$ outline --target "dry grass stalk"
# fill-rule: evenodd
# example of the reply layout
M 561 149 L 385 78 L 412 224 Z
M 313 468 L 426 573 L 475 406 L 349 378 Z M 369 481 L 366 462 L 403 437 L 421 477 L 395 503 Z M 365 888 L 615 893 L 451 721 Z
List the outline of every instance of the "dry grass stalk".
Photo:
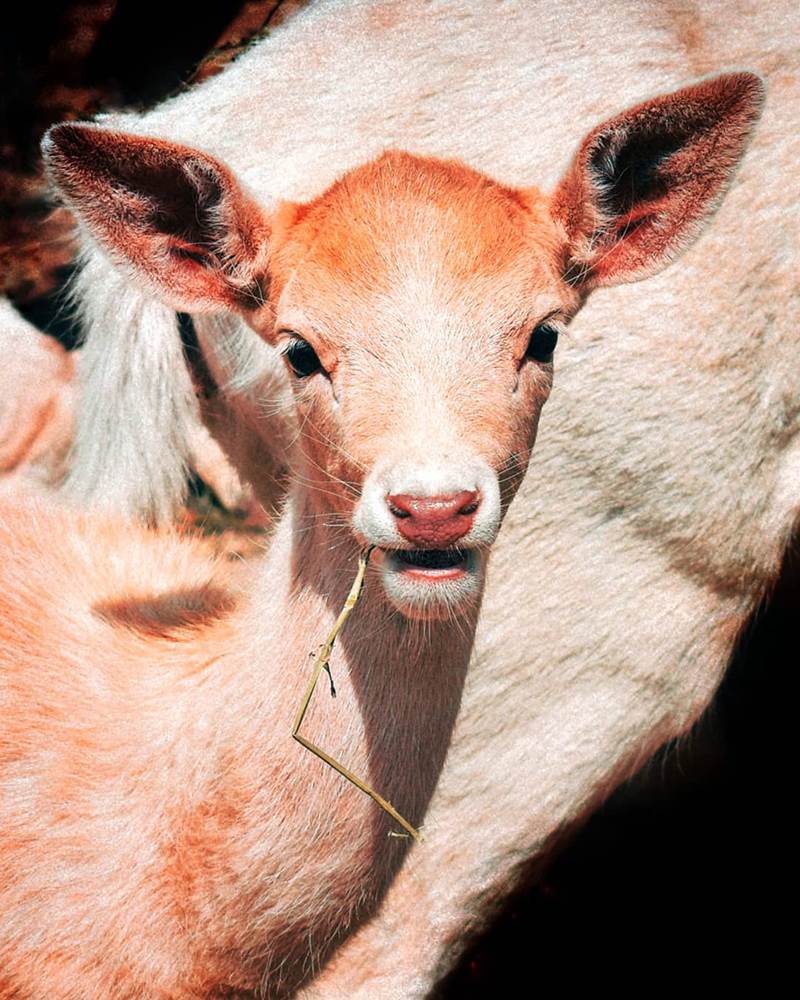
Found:
M 332 696 L 335 696 L 335 689 L 331 675 L 329 662 L 337 636 L 357 602 L 362 592 L 368 562 L 374 546 L 371 546 L 360 555 L 356 577 L 343 607 L 317 656 L 313 672 L 294 723 L 292 731 L 293 738 L 350 781 L 369 796 L 413 837 L 418 840 L 422 840 L 420 832 L 400 815 L 389 802 L 352 772 L 320 748 L 299 734 L 299 729 L 302 723 L 318 680 L 323 670 L 327 671 L 330 679 Z

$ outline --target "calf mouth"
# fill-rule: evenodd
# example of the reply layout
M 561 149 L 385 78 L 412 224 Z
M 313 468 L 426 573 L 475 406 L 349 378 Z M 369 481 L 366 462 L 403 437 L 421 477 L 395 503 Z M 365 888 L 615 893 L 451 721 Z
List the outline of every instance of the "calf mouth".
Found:
M 384 549 L 388 568 L 406 577 L 432 583 L 439 581 L 452 580 L 474 571 L 475 553 L 472 549 L 449 548 L 445 549 Z
M 376 567 L 380 572 L 386 594 L 397 609 L 411 619 L 451 619 L 455 615 L 467 612 L 479 599 L 483 583 L 485 558 L 478 548 L 421 549 L 380 547 L 377 551 Z

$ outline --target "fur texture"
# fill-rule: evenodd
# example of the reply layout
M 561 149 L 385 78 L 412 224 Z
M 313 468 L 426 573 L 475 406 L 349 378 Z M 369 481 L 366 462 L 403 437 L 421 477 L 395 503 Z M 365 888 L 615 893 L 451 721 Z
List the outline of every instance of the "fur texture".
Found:
M 289 572 L 288 530 L 247 590 L 260 596 L 253 602 L 192 544 L 113 522 L 87 521 L 29 506 L 3 511 L 3 680 L 0 686 L 3 825 L 0 874 L 0 997 L 207 998 L 246 990 L 248 995 L 281 996 L 311 974 L 343 935 L 375 905 L 407 850 L 407 841 L 387 836 L 392 824 L 374 805 L 288 737 L 310 667 L 309 646 L 328 629 L 347 588 L 346 563 L 328 567 L 328 591 L 320 594 L 319 557 L 302 549 L 294 558 L 308 558 L 303 573 Z M 438 773 L 457 705 L 469 648 L 459 629 L 450 628 L 439 653 L 399 619 L 385 616 L 374 583 L 333 665 L 339 698 L 314 703 L 305 728 L 419 820 Z M 421 684 L 432 686 L 427 710 L 413 711 Z M 399 770 L 391 764 L 399 747 L 408 764 Z M 385 623 L 378 631 L 368 623 L 377 613 Z
M 22 480 L 49 486 L 58 483 L 66 471 L 67 455 L 74 433 L 76 401 L 77 358 L 65 352 L 53 338 L 43 335 L 24 319 L 7 300 L 0 299 L 0 341 L 6 361 L 0 376 L 0 488 L 5 492 L 15 489 Z
M 552 189 L 585 135 L 625 106 L 730 66 L 757 69 L 767 79 L 770 95 L 758 133 L 725 203 L 702 238 L 672 269 L 638 288 L 600 289 L 577 316 L 556 354 L 558 378 L 535 457 L 496 545 L 467 686 L 447 763 L 426 818 L 424 849 L 411 853 L 376 918 L 342 949 L 307 996 L 330 998 L 424 997 L 514 878 L 516 869 L 648 757 L 662 741 L 687 730 L 710 701 L 744 621 L 773 579 L 800 505 L 796 242 L 799 202 L 790 166 L 800 153 L 789 123 L 797 114 L 797 12 L 793 4 L 772 4 L 769 18 L 749 4 L 710 0 L 695 4 L 640 2 L 614 7 L 577 3 L 341 2 L 318 2 L 274 32 L 217 79 L 141 118 L 114 115 L 108 126 L 196 146 L 223 160 L 262 202 L 314 195 L 344 170 L 392 146 L 461 159 L 509 184 L 523 186 L 537 177 Z M 197 331 L 221 389 L 216 431 L 225 442 L 242 426 L 270 441 L 272 416 L 283 416 L 282 373 L 267 348 L 232 319 L 200 317 Z M 97 373 L 122 347 L 130 329 L 127 311 L 113 328 L 89 330 L 87 385 L 106 413 L 117 413 L 114 435 L 135 434 L 131 462 L 151 462 L 156 472 L 175 459 L 159 428 L 137 432 L 139 408 L 165 388 L 133 357 L 137 389 L 121 412 Z M 73 483 L 107 469 L 107 501 L 136 509 L 143 496 L 170 505 L 158 475 L 148 483 L 131 463 L 118 464 L 114 436 L 97 434 L 86 419 Z M 100 280 L 86 290 L 88 309 L 107 294 Z M 259 449 L 241 437 L 235 444 L 244 465 Z M 274 441 L 292 432 L 278 419 Z M 157 340 L 167 328 L 153 326 L 146 334 Z M 234 406 L 249 422 L 228 419 Z M 258 479 L 257 461 L 245 473 Z
M 329 632 L 347 593 L 360 549 L 376 548 L 369 585 L 332 663 L 340 696 L 333 710 L 318 699 L 305 725 L 419 827 L 444 762 L 468 667 L 489 548 L 525 471 L 553 374 L 549 359 L 531 356 L 528 345 L 543 323 L 566 323 L 580 299 L 563 272 L 567 248 L 561 211 L 535 192 L 512 190 L 460 164 L 394 152 L 351 172 L 313 202 L 268 213 L 250 202 L 225 168 L 201 159 L 228 217 L 203 214 L 207 193 L 196 186 L 196 151 L 163 143 L 147 146 L 139 164 L 121 154 L 126 136 L 68 124 L 51 131 L 46 144 L 50 167 L 85 218 L 114 191 L 95 225 L 113 253 L 148 275 L 164 298 L 182 308 L 199 294 L 221 310 L 236 303 L 255 333 L 289 353 L 299 432 L 293 464 L 296 482 L 271 550 L 241 590 L 192 546 L 134 527 L 24 504 L 7 506 L 0 521 L 0 712 L 6 721 L 0 743 L 0 996 L 68 1000 L 89 995 L 123 1000 L 248 995 L 284 997 L 310 977 L 341 939 L 373 913 L 408 851 L 382 811 L 290 740 L 290 722 L 307 679 L 307 647 Z M 220 251 L 246 231 L 261 233 L 234 254 Z M 410 540 L 406 518 L 436 527 Z M 240 295 L 243 272 L 264 292 Z

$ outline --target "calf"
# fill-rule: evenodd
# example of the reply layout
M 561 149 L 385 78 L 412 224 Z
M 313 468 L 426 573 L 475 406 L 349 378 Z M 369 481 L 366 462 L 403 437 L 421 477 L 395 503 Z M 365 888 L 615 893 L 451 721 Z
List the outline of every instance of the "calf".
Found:
M 796 238 L 800 200 L 790 167 L 800 156 L 797 135 L 785 124 L 797 116 L 796 5 L 772 3 L 769 16 L 748 4 L 723 0 L 591 6 L 572 0 L 483 4 L 319 0 L 251 49 L 219 77 L 149 113 L 105 118 L 109 126 L 200 147 L 231 164 L 263 202 L 312 197 L 343 171 L 393 146 L 462 160 L 516 187 L 537 175 L 551 191 L 586 130 L 623 107 L 686 80 L 735 66 L 756 67 L 770 85 L 765 115 L 736 183 L 702 239 L 669 270 L 638 287 L 603 288 L 590 298 L 557 348 L 559 375 L 532 465 L 498 537 L 458 724 L 425 824 L 425 850 L 411 851 L 378 916 L 348 944 L 319 981 L 322 997 L 424 996 L 529 859 L 536 856 L 665 741 L 689 730 L 713 696 L 744 622 L 773 580 L 800 507 Z M 71 487 L 85 501 L 102 496 L 112 508 L 167 516 L 183 484 L 184 428 L 194 422 L 197 404 L 184 368 L 173 312 L 156 304 L 151 284 L 111 263 L 86 234 L 87 266 L 80 289 L 88 322 L 85 400 Z M 273 490 L 265 460 L 281 465 L 294 432 L 286 380 L 275 354 L 229 314 L 193 317 L 217 394 L 200 402 L 202 415 L 244 474 L 265 493 Z
M 592 289 L 653 274 L 694 234 L 723 193 L 761 109 L 760 78 L 738 72 L 635 107 L 590 132 L 554 195 L 506 187 L 462 165 L 394 152 L 351 172 L 311 203 L 262 208 L 219 161 L 190 148 L 85 126 L 58 126 L 45 141 L 49 165 L 63 192 L 111 253 L 143 275 L 175 308 L 238 311 L 257 335 L 280 350 L 291 377 L 298 425 L 292 493 L 269 552 L 241 591 L 223 581 L 192 545 L 111 522 L 19 506 L 6 509 L 3 524 L 0 777 L 0 988 L 5 996 L 211 997 L 232 993 L 284 996 L 308 979 L 341 940 L 375 910 L 407 854 L 408 838 L 392 836 L 392 817 L 289 740 L 291 716 L 305 682 L 307 648 L 333 627 L 361 550 L 373 551 L 374 572 L 331 664 L 340 700 L 312 706 L 307 725 L 399 810 L 412 834 L 424 818 L 449 746 L 472 649 L 489 550 L 526 469 L 551 379 L 554 343 Z M 636 183 L 619 187 L 622 168 Z

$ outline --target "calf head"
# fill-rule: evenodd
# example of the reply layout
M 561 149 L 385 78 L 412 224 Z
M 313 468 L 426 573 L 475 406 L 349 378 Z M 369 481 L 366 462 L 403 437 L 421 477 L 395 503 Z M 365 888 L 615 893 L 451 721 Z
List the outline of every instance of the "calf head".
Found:
M 724 193 L 760 112 L 764 89 L 758 76 L 734 72 L 647 102 L 602 124 L 588 135 L 561 183 L 549 197 L 534 189 L 510 189 L 460 164 L 392 152 L 347 174 L 313 202 L 266 211 L 249 196 L 223 164 L 197 150 L 84 125 L 59 125 L 46 136 L 44 150 L 52 177 L 100 245 L 177 309 L 192 312 L 238 310 L 257 333 L 283 353 L 292 384 L 301 428 L 295 465 L 302 515 L 351 534 L 360 544 L 374 546 L 387 594 L 398 608 L 411 617 L 440 617 L 467 608 L 480 594 L 487 552 L 526 469 L 542 407 L 549 395 L 556 339 L 594 287 L 644 278 L 664 266 L 693 239 Z

